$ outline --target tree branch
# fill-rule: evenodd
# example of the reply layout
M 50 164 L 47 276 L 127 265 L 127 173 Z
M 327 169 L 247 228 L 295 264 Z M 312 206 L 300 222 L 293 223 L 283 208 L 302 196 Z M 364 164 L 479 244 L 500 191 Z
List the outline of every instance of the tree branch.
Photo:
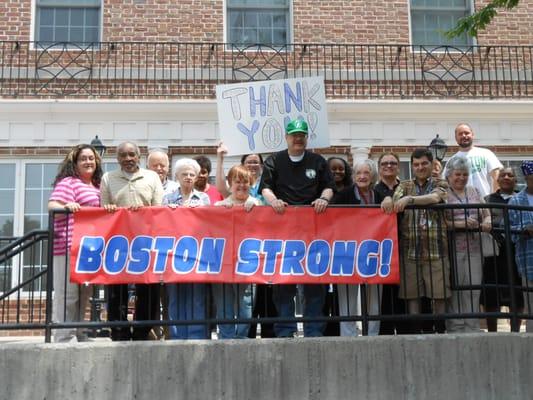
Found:
M 449 40 L 467 33 L 470 36 L 477 37 L 479 32 L 483 30 L 491 23 L 493 19 L 498 13 L 497 9 L 501 9 L 510 10 L 514 8 L 518 5 L 520 0 L 493 0 L 482 8 L 471 15 L 461 18 L 457 23 L 456 27 L 444 33 Z

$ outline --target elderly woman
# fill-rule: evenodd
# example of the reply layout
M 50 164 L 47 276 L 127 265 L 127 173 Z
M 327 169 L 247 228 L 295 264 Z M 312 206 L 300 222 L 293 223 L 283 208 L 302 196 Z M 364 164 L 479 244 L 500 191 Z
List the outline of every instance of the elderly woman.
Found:
M 493 233 L 496 240 L 496 244 L 500 252 L 496 255 L 484 258 L 483 273 L 483 284 L 480 302 L 484 307 L 485 312 L 499 312 L 502 306 L 510 307 L 512 312 L 522 313 L 524 305 L 523 297 L 520 288 L 520 278 L 514 258 L 514 252 L 512 248 L 510 259 L 513 261 L 508 265 L 507 258 L 507 249 L 505 245 L 505 236 L 501 233 Z M 512 167 L 507 167 L 500 170 L 497 181 L 499 189 L 495 192 L 485 197 L 485 202 L 495 204 L 507 204 L 515 194 L 515 189 L 517 181 L 516 173 Z M 503 209 L 497 208 L 492 208 L 491 211 L 492 222 L 493 226 L 503 227 Z M 497 318 L 487 318 L 487 330 L 492 333 L 497 331 Z M 517 319 L 512 327 L 512 331 L 519 331 L 521 323 L 521 319 Z M 510 289 L 510 276 L 511 278 L 511 284 L 515 287 Z M 498 285 L 491 287 L 487 285 Z M 512 309 L 513 305 L 516 309 Z
M 445 176 L 449 184 L 448 193 L 448 204 L 460 204 L 466 206 L 465 208 L 456 208 L 447 213 L 447 223 L 453 234 L 454 240 L 452 244 L 455 249 L 454 255 L 455 261 L 455 283 L 458 287 L 480 285 L 482 277 L 482 269 L 483 257 L 480 245 L 480 229 L 488 233 L 491 229 L 491 221 L 488 209 L 467 208 L 469 204 L 485 203 L 479 191 L 475 188 L 467 185 L 470 169 L 468 160 L 463 157 L 454 157 L 446 164 Z M 472 313 L 479 312 L 479 303 L 480 291 L 472 289 L 459 289 L 452 293 L 449 310 L 450 313 Z M 472 332 L 479 331 L 479 319 L 453 319 L 446 321 L 447 332 Z
M 206 285 L 198 283 L 186 283 L 182 284 L 173 284 L 167 285 L 168 307 L 168 314 L 170 319 L 175 321 L 190 320 L 200 320 L 206 318 Z M 179 182 L 180 186 L 175 191 L 165 195 L 162 202 L 172 208 L 181 207 L 197 207 L 210 205 L 209 197 L 206 193 L 198 191 L 194 187 L 195 181 L 200 171 L 200 166 L 195 160 L 188 158 L 177 160 L 174 167 L 175 179 Z M 208 339 L 208 330 L 206 325 L 181 325 L 170 327 L 170 339 Z
M 355 163 L 353 170 L 354 184 L 337 193 L 333 199 L 333 203 L 346 205 L 361 204 L 365 205 L 376 204 L 380 204 L 383 199 L 380 194 L 374 190 L 374 186 L 378 179 L 378 172 L 376 164 L 373 160 L 367 159 Z M 339 311 L 340 316 L 354 315 L 357 308 L 358 289 L 359 285 L 337 285 L 339 301 Z M 367 307 L 369 315 L 378 315 L 380 306 L 380 285 L 366 285 Z M 353 320 L 349 322 L 341 322 L 341 336 L 357 336 L 356 324 Z M 380 326 L 379 321 L 369 321 L 368 335 L 378 335 Z
M 92 146 L 86 144 L 82 144 L 73 148 L 67 155 L 61 164 L 53 185 L 53 190 L 49 199 L 48 210 L 65 209 L 72 213 L 79 211 L 83 207 L 100 207 L 100 183 L 103 174 L 100 157 Z M 54 286 L 53 309 L 53 322 L 78 322 L 83 320 L 88 304 L 91 289 L 87 286 L 70 283 L 68 258 L 72 238 L 73 222 L 73 215 L 68 216 L 57 214 L 54 223 L 54 244 L 53 275 Z M 71 342 L 87 340 L 87 335 L 79 329 L 59 329 L 54 332 L 54 341 L 61 342 L 67 341 Z
M 512 240 L 515 246 L 515 258 L 518 269 L 521 276 L 523 286 L 529 289 L 533 288 L 533 209 L 523 210 L 509 209 L 509 217 L 512 231 L 520 233 L 512 235 Z M 522 171 L 526 181 L 526 187 L 521 191 L 510 199 L 509 206 L 524 206 L 533 207 L 533 161 L 524 161 L 521 166 Z M 533 311 L 533 292 L 524 291 L 525 303 L 528 306 L 526 311 L 530 316 Z M 529 333 L 533 332 L 533 320 L 527 320 L 526 327 L 526 331 Z
M 248 284 L 214 284 L 212 287 L 216 305 L 218 319 L 247 318 L 251 318 L 253 301 L 252 290 L 252 285 Z M 230 185 L 230 194 L 225 200 L 217 202 L 214 206 L 223 206 L 227 208 L 236 207 L 243 207 L 245 211 L 249 212 L 255 205 L 261 205 L 260 201 L 250 195 L 249 190 L 253 179 L 249 170 L 240 164 L 231 168 L 227 178 Z M 219 339 L 228 339 L 237 338 L 241 339 L 248 338 L 249 324 L 219 324 Z

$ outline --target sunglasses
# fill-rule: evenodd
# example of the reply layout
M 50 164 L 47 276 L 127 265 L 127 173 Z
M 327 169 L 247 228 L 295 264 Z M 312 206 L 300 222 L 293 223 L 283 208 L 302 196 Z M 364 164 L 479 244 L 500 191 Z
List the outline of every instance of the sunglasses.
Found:
M 394 161 L 385 161 L 380 163 L 380 166 L 384 167 L 387 166 L 391 167 L 399 165 L 398 164 L 398 162 Z

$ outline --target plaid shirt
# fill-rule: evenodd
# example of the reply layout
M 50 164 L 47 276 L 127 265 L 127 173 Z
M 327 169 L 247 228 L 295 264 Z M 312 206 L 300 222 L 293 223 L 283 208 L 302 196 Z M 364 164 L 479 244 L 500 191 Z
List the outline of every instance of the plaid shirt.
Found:
M 526 277 L 529 281 L 533 280 L 533 238 L 524 235 L 512 234 L 512 240 L 515 245 L 515 258 L 518 269 L 521 275 Z M 522 230 L 528 225 L 533 224 L 533 211 L 525 210 L 515 210 L 509 209 L 509 217 L 512 230 Z M 516 205 L 529 206 L 528 195 L 527 197 L 526 189 L 523 190 L 511 198 L 508 204 L 511 205 Z
M 400 226 L 400 235 L 404 246 L 407 250 L 407 257 L 411 260 L 438 260 L 447 255 L 447 234 L 444 216 L 442 210 L 434 210 L 416 209 L 416 210 L 405 210 Z M 445 202 L 448 188 L 447 182 L 441 179 L 429 179 L 423 187 L 418 186 L 414 180 L 400 182 L 393 195 L 393 201 L 395 202 L 406 196 L 418 196 L 435 193 L 439 196 L 441 202 Z

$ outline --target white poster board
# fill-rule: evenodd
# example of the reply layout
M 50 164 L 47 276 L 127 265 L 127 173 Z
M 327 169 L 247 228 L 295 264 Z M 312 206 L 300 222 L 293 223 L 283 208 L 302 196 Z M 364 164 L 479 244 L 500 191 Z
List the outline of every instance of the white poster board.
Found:
M 329 147 L 329 139 L 328 124 L 323 77 L 306 77 L 293 79 L 247 82 L 225 85 L 218 85 L 216 89 L 217 105 L 220 135 L 221 139 L 228 148 L 228 155 L 237 155 L 251 153 L 272 153 L 286 148 L 285 129 L 289 121 L 297 118 L 305 120 L 309 126 L 308 148 L 318 148 Z

